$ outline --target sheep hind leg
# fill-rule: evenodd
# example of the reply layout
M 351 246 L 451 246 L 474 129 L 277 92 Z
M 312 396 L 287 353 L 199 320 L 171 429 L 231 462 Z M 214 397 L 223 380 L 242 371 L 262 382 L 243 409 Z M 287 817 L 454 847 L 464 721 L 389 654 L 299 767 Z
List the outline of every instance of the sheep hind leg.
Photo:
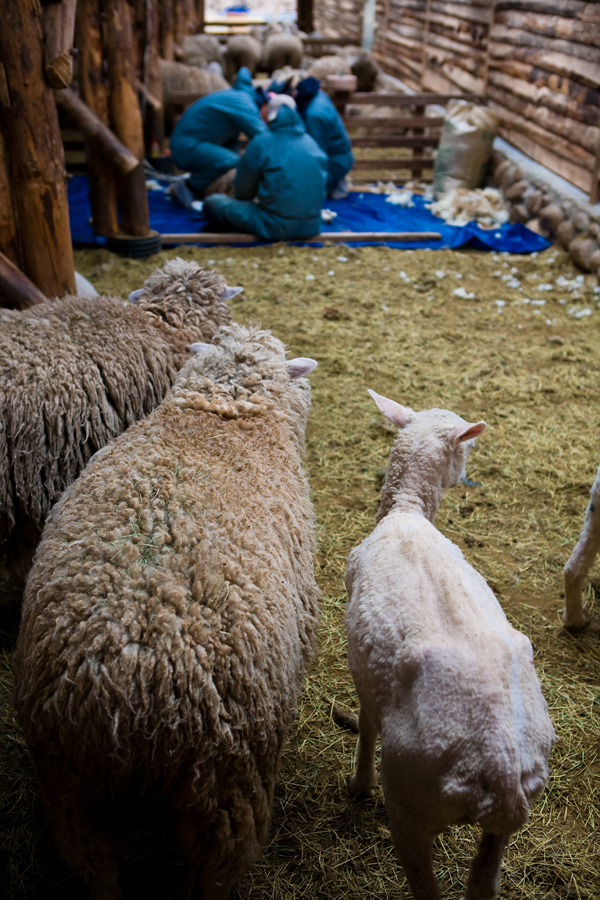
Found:
M 78 804 L 59 803 L 55 806 L 50 805 L 53 835 L 59 854 L 67 863 L 89 886 L 90 900 L 118 900 L 123 896 L 119 883 L 119 861 L 120 851 L 117 838 L 96 821 L 96 817 Z
M 478 853 L 472 861 L 468 879 L 465 900 L 492 900 L 498 895 L 501 866 L 504 851 L 508 842 L 508 836 L 483 832 Z
M 600 485 L 597 478 L 592 491 L 592 499 L 586 511 L 581 535 L 564 568 L 565 610 L 562 616 L 563 623 L 567 628 L 582 629 L 588 622 L 583 612 L 582 593 L 583 584 L 600 548 L 600 508 L 596 508 L 600 501 Z
M 419 824 L 406 815 L 402 809 L 397 810 L 386 798 L 386 803 L 394 845 L 412 893 L 415 900 L 442 900 L 442 894 L 434 876 L 432 857 L 433 836 L 419 828 Z
M 182 811 L 178 810 L 173 812 L 176 831 L 180 845 L 187 860 L 189 868 L 189 875 L 187 887 L 185 893 L 186 900 L 228 900 L 235 878 L 227 874 L 225 867 L 207 866 L 205 860 L 209 853 L 210 837 L 207 832 L 205 820 L 191 809 Z
M 349 785 L 350 793 L 354 796 L 362 794 L 371 795 L 378 782 L 378 777 L 375 766 L 375 753 L 378 730 L 368 718 L 362 705 L 359 715 L 359 735 L 356 752 L 355 763 L 355 773 L 349 778 Z

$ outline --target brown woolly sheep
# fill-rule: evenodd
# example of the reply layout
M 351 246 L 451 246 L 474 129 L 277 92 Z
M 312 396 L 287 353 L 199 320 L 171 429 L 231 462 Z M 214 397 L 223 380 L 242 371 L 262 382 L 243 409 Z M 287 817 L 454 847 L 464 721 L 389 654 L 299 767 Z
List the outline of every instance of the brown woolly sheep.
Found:
M 218 328 L 232 317 L 225 301 L 231 295 L 223 276 L 178 259 L 168 263 L 148 279 L 133 305 L 113 297 L 67 297 L 23 311 L 0 309 L 0 543 L 8 542 L 14 575 L 25 575 L 47 514 L 64 489 L 79 475 L 93 454 L 130 425 L 147 415 L 161 402 L 189 354 L 190 343 L 211 338 Z
M 266 836 L 279 753 L 296 706 L 315 638 L 319 596 L 313 573 L 313 515 L 301 462 L 311 392 L 305 375 L 317 364 L 304 358 L 286 363 L 283 345 L 266 331 L 234 325 L 225 327 L 184 366 L 163 405 L 100 452 L 51 512 L 27 585 L 17 652 L 17 703 L 61 855 L 90 886 L 92 899 L 122 897 L 118 883 L 122 830 L 129 814 L 158 805 L 177 836 L 203 900 L 225 900 L 234 881 L 248 870 Z
M 226 78 L 231 82 L 233 82 L 240 68 L 244 66 L 248 68 L 254 78 L 262 53 L 262 47 L 259 41 L 247 34 L 245 35 L 234 35 L 228 41 L 224 54 L 224 70 Z
M 270 74 L 276 70 L 288 66 L 299 69 L 304 53 L 304 46 L 302 40 L 296 35 L 282 33 L 269 35 L 265 43 L 261 63 L 261 71 L 264 70 Z

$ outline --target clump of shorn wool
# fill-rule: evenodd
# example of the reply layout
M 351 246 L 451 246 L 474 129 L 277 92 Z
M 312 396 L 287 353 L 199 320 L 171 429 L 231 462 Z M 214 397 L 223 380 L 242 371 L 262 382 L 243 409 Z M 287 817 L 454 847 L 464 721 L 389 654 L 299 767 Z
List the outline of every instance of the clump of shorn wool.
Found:
M 199 896 L 226 898 L 231 884 L 248 870 L 266 836 L 279 753 L 295 711 L 308 661 L 314 649 L 319 593 L 313 576 L 313 514 L 301 459 L 311 394 L 305 374 L 317 365 L 311 360 L 285 360 L 284 346 L 267 331 L 233 325 L 220 330 L 214 346 L 199 345 L 159 409 L 106 447 L 62 497 L 48 520 L 26 588 L 17 655 L 17 703 L 61 856 L 90 884 L 92 896 L 119 897 L 119 831 L 130 810 L 151 799 L 162 804 L 195 876 Z M 119 804 L 119 818 L 112 815 L 113 804 Z
M 570 556 L 564 568 L 565 609 L 562 614 L 562 621 L 566 627 L 574 629 L 584 628 L 588 623 L 583 607 L 582 589 L 586 578 L 600 549 L 600 466 L 590 492 L 590 501 L 586 510 L 583 526 L 579 539 Z
M 177 258 L 155 272 L 137 293 L 137 303 L 129 303 L 114 297 L 67 297 L 23 311 L 0 309 L 0 540 L 20 550 L 11 554 L 14 563 L 20 560 L 25 571 L 47 515 L 64 489 L 76 478 L 96 451 L 160 404 L 180 368 L 189 357 L 189 345 L 196 341 L 209 341 L 219 327 L 231 319 L 226 280 L 218 274 Z
M 381 779 L 394 844 L 415 900 L 438 900 L 442 897 L 432 867 L 433 838 L 453 824 L 479 823 L 483 830 L 479 851 L 471 864 L 464 900 L 492 900 L 497 894 L 503 853 L 511 835 L 527 823 L 531 800 L 542 791 L 549 777 L 548 760 L 555 734 L 534 668 L 533 650 L 529 639 L 510 625 L 498 601 L 482 576 L 464 558 L 462 552 L 435 528 L 434 521 L 444 490 L 459 484 L 473 440 L 487 428 L 484 422 L 469 423 L 448 410 L 434 409 L 418 412 L 370 392 L 382 413 L 400 430 L 393 446 L 375 529 L 349 556 L 346 583 L 350 599 L 347 613 L 348 661 L 361 704 L 355 773 L 349 782 L 352 794 L 371 793 L 377 782 L 375 755 L 377 739 L 381 734 Z

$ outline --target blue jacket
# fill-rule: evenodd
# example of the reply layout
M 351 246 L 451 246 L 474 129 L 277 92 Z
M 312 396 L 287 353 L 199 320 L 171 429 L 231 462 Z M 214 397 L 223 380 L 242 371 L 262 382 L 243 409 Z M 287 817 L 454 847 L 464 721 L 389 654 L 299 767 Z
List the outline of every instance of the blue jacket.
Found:
M 261 118 L 249 70 L 242 66 L 233 88 L 211 93 L 199 99 L 183 113 L 174 129 L 170 142 L 174 163 L 183 170 L 194 173 L 191 183 L 197 190 L 201 190 L 230 168 L 236 167 L 239 161 L 238 148 L 239 135 L 242 131 L 250 140 L 267 129 Z
M 321 230 L 321 212 L 325 197 L 325 186 L 327 175 L 327 158 L 315 142 L 306 132 L 305 126 L 296 110 L 283 106 L 267 131 L 255 137 L 249 144 L 239 165 L 234 185 L 235 197 L 240 200 L 252 200 L 256 197 L 261 209 L 280 217 L 291 220 L 302 220 L 304 227 L 315 234 Z
M 308 104 L 303 113 L 303 117 L 307 133 L 312 136 L 322 150 L 328 155 L 329 169 L 327 184 L 327 193 L 331 193 L 337 184 L 352 168 L 354 161 L 351 142 L 340 116 L 330 98 L 324 92 L 320 90 Z

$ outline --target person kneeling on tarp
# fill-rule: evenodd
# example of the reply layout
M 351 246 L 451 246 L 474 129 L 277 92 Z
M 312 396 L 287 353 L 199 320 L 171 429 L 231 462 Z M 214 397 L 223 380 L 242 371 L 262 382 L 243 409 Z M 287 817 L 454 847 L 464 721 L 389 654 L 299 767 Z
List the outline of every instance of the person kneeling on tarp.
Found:
M 298 111 L 304 122 L 308 134 L 311 135 L 328 157 L 328 165 L 327 196 L 333 199 L 341 199 L 348 195 L 346 176 L 354 164 L 351 141 L 340 116 L 329 96 L 320 89 L 320 82 L 311 76 L 300 81 L 294 94 Z
M 311 237 L 321 232 L 321 211 L 325 198 L 325 187 L 327 176 L 327 157 L 306 131 L 293 99 L 286 95 L 276 95 L 269 100 L 267 132 L 256 136 L 249 144 L 239 164 L 234 184 L 235 199 L 219 194 L 213 194 L 204 201 L 203 211 L 209 221 L 228 227 L 232 230 L 255 234 L 266 240 L 290 240 Z
M 233 87 L 206 95 L 195 102 L 181 116 L 170 139 L 170 146 L 173 160 L 180 169 L 193 174 L 188 180 L 176 182 L 172 189 L 173 194 L 185 206 L 190 206 L 193 201 L 217 190 L 226 191 L 232 182 L 241 157 L 238 152 L 239 138 L 241 131 L 250 139 L 267 129 L 261 114 L 261 107 L 266 109 L 267 97 L 263 90 L 254 88 L 249 70 L 242 66 Z

